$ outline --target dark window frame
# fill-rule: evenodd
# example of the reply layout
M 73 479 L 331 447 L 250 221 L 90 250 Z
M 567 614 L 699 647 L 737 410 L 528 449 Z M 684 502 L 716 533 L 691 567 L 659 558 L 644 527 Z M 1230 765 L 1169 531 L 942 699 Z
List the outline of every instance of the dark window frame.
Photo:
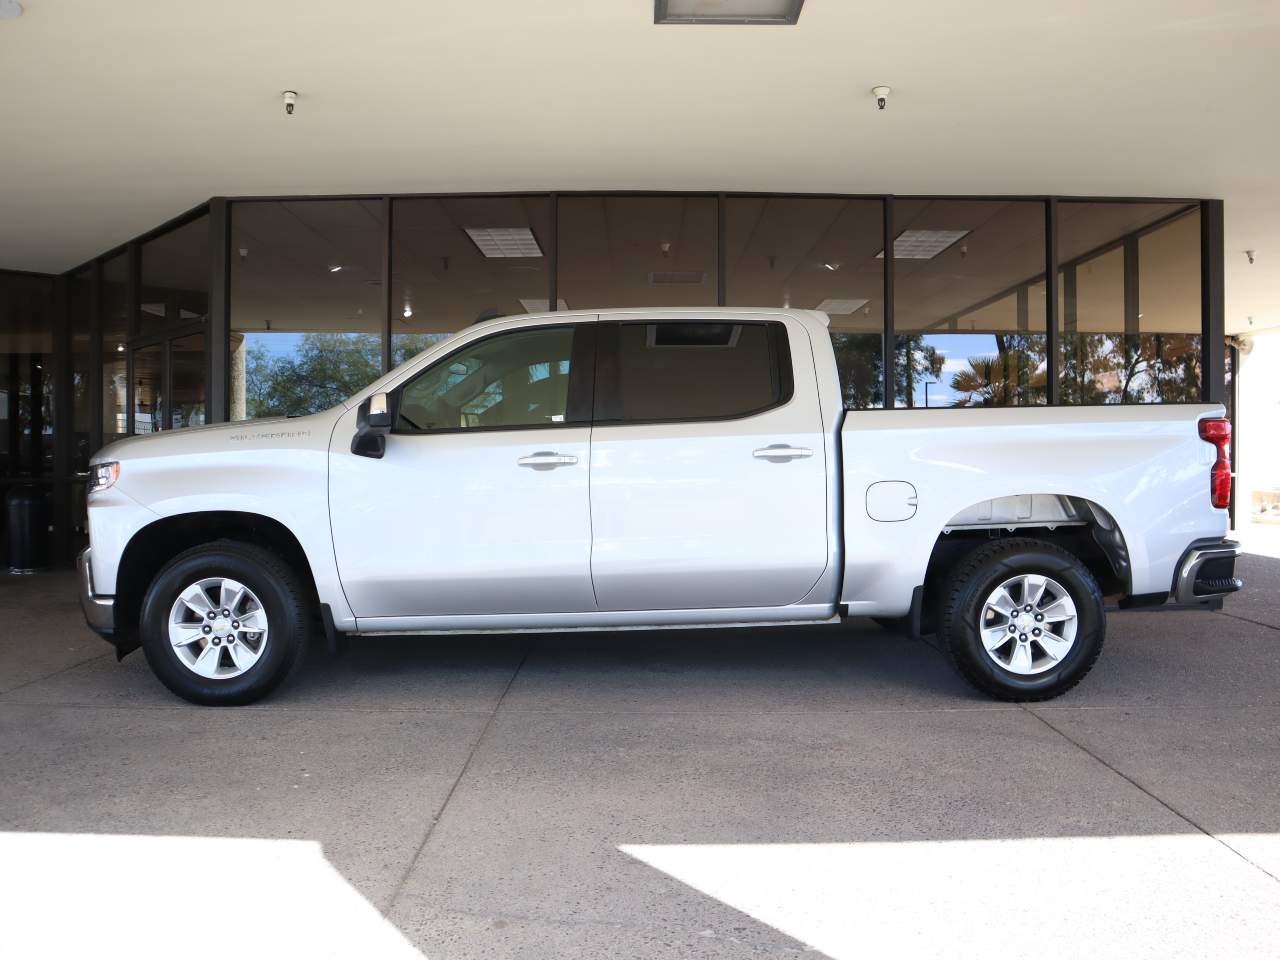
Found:
M 594 393 L 596 346 L 595 322 L 567 322 L 524 326 L 499 330 L 460 345 L 414 374 L 411 378 L 390 390 L 393 415 L 392 436 L 423 436 L 552 430 L 590 426 Z M 497 338 L 537 330 L 566 330 L 572 333 L 569 380 L 564 421 L 551 423 L 419 429 L 402 429 L 400 422 L 400 404 L 405 390 L 432 370 L 462 353 Z
M 599 331 L 597 343 L 595 406 L 594 426 L 637 426 L 661 424 L 686 424 L 728 422 L 749 419 L 785 406 L 794 399 L 794 364 L 786 325 L 782 321 L 698 316 L 686 317 L 634 317 L 598 321 Z M 766 330 L 770 361 L 770 376 L 775 398 L 772 403 L 747 411 L 728 415 L 672 418 L 624 419 L 621 414 L 621 391 L 618 377 L 621 350 L 620 335 L 622 326 L 658 324 L 678 324 L 704 323 L 720 325 L 763 326 Z

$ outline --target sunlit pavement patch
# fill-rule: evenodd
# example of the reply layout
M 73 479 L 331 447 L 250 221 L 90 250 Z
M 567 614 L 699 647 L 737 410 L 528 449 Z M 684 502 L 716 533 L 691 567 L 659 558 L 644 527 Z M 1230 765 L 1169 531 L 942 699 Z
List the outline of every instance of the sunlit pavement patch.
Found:
M 1280 883 L 1208 836 L 1182 835 L 868 843 L 621 846 L 621 851 L 837 960 L 861 958 L 1078 958 L 1270 958 L 1280 956 Z M 1254 840 L 1254 836 L 1223 836 L 1225 842 Z
M 325 957 L 422 960 L 422 955 L 325 860 L 320 843 L 288 840 L 79 834 L 0 833 L 0 956 L 8 960 L 35 958 L 188 958 Z

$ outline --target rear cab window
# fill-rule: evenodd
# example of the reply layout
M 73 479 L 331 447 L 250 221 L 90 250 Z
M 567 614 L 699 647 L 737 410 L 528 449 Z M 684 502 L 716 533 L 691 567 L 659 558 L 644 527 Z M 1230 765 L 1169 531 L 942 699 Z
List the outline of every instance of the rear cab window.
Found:
M 629 320 L 602 324 L 595 421 L 610 423 L 651 423 L 734 419 L 750 416 L 786 403 L 792 392 L 791 363 L 785 325 L 775 321 Z

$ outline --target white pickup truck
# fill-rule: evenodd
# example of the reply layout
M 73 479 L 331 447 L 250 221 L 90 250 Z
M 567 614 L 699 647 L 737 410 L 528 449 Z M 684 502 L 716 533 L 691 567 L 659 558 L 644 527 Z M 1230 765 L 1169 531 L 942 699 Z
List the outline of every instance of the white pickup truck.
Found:
M 807 310 L 662 309 L 520 316 L 477 324 L 424 352 L 333 409 L 306 417 L 216 425 L 115 442 L 93 458 L 89 508 L 90 546 L 79 557 L 82 602 L 89 624 L 125 654 L 140 645 L 158 678 L 178 695 L 202 704 L 247 703 L 276 688 L 321 629 L 335 647 L 353 635 L 760 624 L 799 626 L 864 615 L 915 634 L 935 631 L 960 672 L 984 693 L 1005 700 L 1043 700 L 1076 685 L 1101 653 L 1108 601 L 1123 607 L 1175 603 L 1212 608 L 1239 586 L 1228 528 L 1230 425 L 1217 405 L 846 410 L 826 315 Z

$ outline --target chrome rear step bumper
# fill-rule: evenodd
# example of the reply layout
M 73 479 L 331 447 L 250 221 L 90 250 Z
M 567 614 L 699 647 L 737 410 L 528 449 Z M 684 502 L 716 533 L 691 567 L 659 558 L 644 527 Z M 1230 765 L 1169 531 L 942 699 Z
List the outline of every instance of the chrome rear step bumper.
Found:
M 1235 560 L 1241 552 L 1239 542 L 1227 540 L 1196 541 L 1185 552 L 1178 565 L 1172 592 L 1174 601 L 1179 604 L 1199 604 L 1214 601 L 1239 590 L 1245 585 L 1234 573 Z

